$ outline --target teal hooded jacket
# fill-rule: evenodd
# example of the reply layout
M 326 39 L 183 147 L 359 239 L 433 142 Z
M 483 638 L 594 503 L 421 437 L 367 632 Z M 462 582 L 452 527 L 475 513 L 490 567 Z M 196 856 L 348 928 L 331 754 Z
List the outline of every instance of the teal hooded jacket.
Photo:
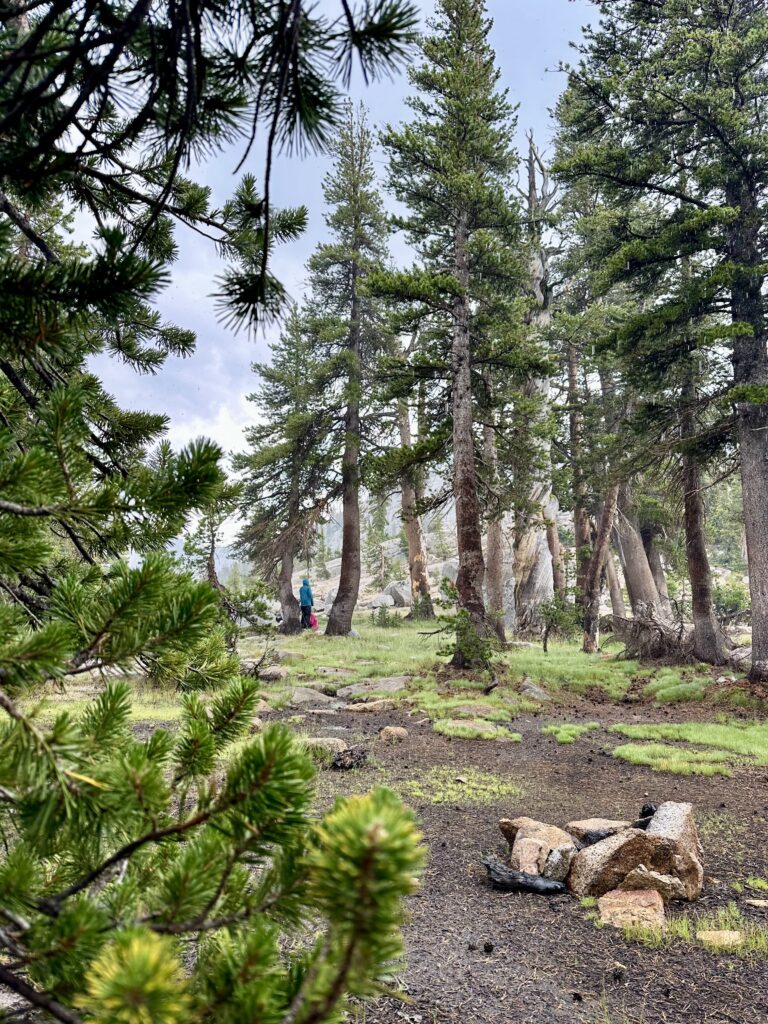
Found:
M 300 605 L 303 607 L 311 607 L 314 603 L 312 590 L 308 579 L 304 579 L 299 593 Z

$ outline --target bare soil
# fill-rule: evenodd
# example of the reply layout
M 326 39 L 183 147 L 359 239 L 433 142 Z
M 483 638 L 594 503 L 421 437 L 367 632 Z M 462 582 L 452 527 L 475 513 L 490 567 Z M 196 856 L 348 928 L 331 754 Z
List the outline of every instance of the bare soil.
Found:
M 522 744 L 453 740 L 438 735 L 406 714 L 307 716 L 306 727 L 316 734 L 353 736 L 370 746 L 371 762 L 366 768 L 343 773 L 325 772 L 320 779 L 323 801 L 340 792 L 360 792 L 377 783 L 395 786 L 437 765 L 479 768 L 516 781 L 523 788 L 521 797 L 485 806 L 414 804 L 430 853 L 422 890 L 409 901 L 406 935 L 408 965 L 401 982 L 408 1001 L 384 1000 L 359 1012 L 366 1024 L 454 1022 L 484 1024 L 590 1022 L 597 1024 L 757 1024 L 768 1020 L 768 961 L 713 953 L 681 942 L 653 951 L 609 928 L 597 929 L 577 900 L 567 896 L 508 895 L 490 890 L 480 859 L 485 852 L 507 853 L 496 820 L 522 814 L 554 823 L 591 816 L 633 818 L 645 801 L 684 800 L 694 804 L 705 851 L 706 884 L 702 898 L 695 906 L 675 904 L 675 911 L 698 915 L 736 900 L 745 914 L 768 925 L 768 913 L 745 905 L 729 884 L 754 875 L 768 878 L 768 768 L 737 770 L 733 778 L 679 777 L 614 761 L 607 752 L 619 739 L 597 730 L 571 745 L 560 745 L 539 731 L 549 720 L 676 721 L 703 719 L 703 710 L 692 704 L 665 709 L 601 701 L 599 707 L 582 700 L 567 713 L 516 720 L 513 727 L 524 735 Z M 407 726 L 411 738 L 394 748 L 377 742 L 378 730 L 387 723 Z

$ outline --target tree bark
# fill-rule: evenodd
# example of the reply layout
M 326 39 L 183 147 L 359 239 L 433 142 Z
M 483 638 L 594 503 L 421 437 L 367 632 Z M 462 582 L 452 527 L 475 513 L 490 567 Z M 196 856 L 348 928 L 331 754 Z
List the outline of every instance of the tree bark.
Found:
M 599 616 L 600 594 L 604 564 L 609 551 L 611 533 L 616 515 L 619 490 L 619 484 L 612 484 L 605 497 L 596 536 L 584 577 L 583 596 L 583 642 L 582 649 L 584 653 L 596 653 L 598 649 L 599 635 Z
M 633 612 L 636 617 L 653 612 L 665 616 L 656 585 L 648 560 L 631 503 L 631 489 L 629 483 L 623 483 L 619 489 L 617 527 L 623 557 L 625 578 Z
M 504 601 L 503 540 L 502 522 L 500 512 L 491 508 L 486 527 L 486 589 L 488 601 L 488 615 L 501 642 L 506 642 Z M 493 424 L 487 422 L 484 426 L 484 459 L 491 489 L 495 487 L 498 481 L 498 458 L 496 444 L 496 430 Z
M 643 524 L 640 528 L 640 533 L 650 570 L 654 580 L 659 600 L 659 606 L 664 615 L 671 619 L 673 614 L 666 578 L 659 551 L 656 541 L 656 532 L 651 525 Z
M 712 598 L 712 581 L 705 537 L 705 514 L 698 463 L 692 455 L 683 451 L 682 466 L 684 509 L 684 523 L 688 574 L 691 587 L 694 633 L 693 640 L 695 656 L 701 661 L 715 665 L 725 664 L 727 660 L 723 636 L 715 615 Z M 684 409 L 682 420 L 682 432 L 684 437 L 690 437 L 695 433 L 691 405 L 693 387 L 689 384 L 688 395 L 683 395 Z
M 481 511 L 478 493 L 474 443 L 468 286 L 469 282 L 467 214 L 463 212 L 458 219 L 454 235 L 454 273 L 461 290 L 453 302 L 452 380 L 453 444 L 453 478 L 459 567 L 456 583 L 459 608 L 466 612 L 479 641 L 485 639 L 488 631 L 483 594 L 485 567 L 482 548 Z M 452 661 L 455 668 L 468 667 L 467 653 L 457 644 Z
M 409 470 L 401 475 L 401 507 L 408 548 L 408 557 L 411 591 L 411 615 L 422 619 L 430 619 L 434 617 L 427 563 L 427 555 L 421 519 L 417 512 L 417 497 L 413 471 Z M 401 446 L 405 448 L 411 448 L 411 431 L 409 411 L 406 401 L 399 401 L 397 407 L 397 416 Z
M 605 571 L 610 594 L 612 613 L 615 617 L 626 618 L 627 612 L 615 562 L 613 552 L 609 549 L 606 556 L 605 567 Z
M 352 628 L 352 618 L 358 597 L 361 574 L 361 531 L 359 494 L 360 486 L 360 398 L 362 382 L 361 364 L 360 303 L 358 291 L 358 268 L 352 266 L 352 296 L 348 347 L 350 362 L 345 419 L 345 447 L 342 462 L 342 550 L 339 585 L 326 628 L 326 635 L 348 635 Z
M 281 607 L 282 620 L 281 631 L 287 634 L 298 633 L 301 627 L 300 616 L 300 605 L 293 592 L 292 575 L 293 577 L 294 560 L 292 551 L 286 549 L 282 554 L 278 579 L 278 597 Z
M 573 475 L 574 521 L 574 540 L 576 552 L 576 575 L 575 586 L 577 601 L 584 593 L 585 578 L 590 557 L 591 533 L 589 521 L 588 490 L 586 476 L 583 470 L 583 419 L 579 402 L 579 355 L 575 344 L 568 343 L 568 384 L 569 426 L 572 471 Z
M 553 495 L 545 512 L 546 520 L 547 540 L 552 562 L 554 594 L 564 601 L 567 595 L 567 586 L 565 569 L 559 535 L 557 517 L 559 506 L 557 499 Z
M 750 402 L 743 392 L 736 401 L 737 431 L 740 453 L 745 533 L 748 559 L 752 625 L 752 663 L 750 679 L 756 682 L 768 682 L 768 405 L 757 398 Z M 760 249 L 761 213 L 758 203 L 747 182 L 740 180 L 726 188 L 728 205 L 739 209 L 739 215 L 730 227 L 729 250 L 736 270 L 731 287 L 732 322 L 747 325 L 750 330 L 733 338 L 734 385 L 747 389 L 768 387 L 768 359 L 762 289 L 763 274 L 757 271 L 763 260 Z

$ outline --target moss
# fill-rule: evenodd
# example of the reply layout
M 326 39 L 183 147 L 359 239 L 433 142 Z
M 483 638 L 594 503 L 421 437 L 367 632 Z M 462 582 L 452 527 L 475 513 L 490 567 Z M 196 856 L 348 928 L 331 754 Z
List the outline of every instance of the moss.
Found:
M 611 728 L 611 732 L 618 733 L 630 739 L 671 741 L 692 744 L 702 747 L 716 747 L 719 751 L 747 758 L 757 765 L 768 765 L 768 723 L 750 722 L 733 722 L 726 720 L 712 723 L 700 723 L 631 725 L 619 724 Z M 731 756 L 731 760 L 739 759 Z
M 558 725 L 550 725 L 542 728 L 541 732 L 545 735 L 549 735 L 553 736 L 558 744 L 563 745 L 574 743 L 578 738 L 586 733 L 600 728 L 599 722 L 590 722 L 585 724 L 565 723 Z
M 398 788 L 404 798 L 436 804 L 481 805 L 496 803 L 508 798 L 520 796 L 522 791 L 519 785 L 504 777 L 469 767 L 437 766 L 429 770 L 417 779 L 411 779 L 399 784 Z

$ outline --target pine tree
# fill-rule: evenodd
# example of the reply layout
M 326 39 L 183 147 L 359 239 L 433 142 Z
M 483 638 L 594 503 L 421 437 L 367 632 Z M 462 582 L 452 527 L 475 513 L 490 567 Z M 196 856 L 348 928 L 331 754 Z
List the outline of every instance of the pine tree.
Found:
M 430 318 L 431 362 L 446 368 L 452 422 L 450 440 L 459 561 L 457 587 L 460 610 L 477 636 L 484 637 L 494 628 L 486 616 L 483 593 L 484 568 L 475 430 L 474 400 L 483 343 L 508 333 L 501 326 L 513 316 L 503 296 L 515 293 L 520 275 L 517 210 L 510 200 L 515 156 L 510 144 L 515 118 L 505 93 L 498 91 L 499 74 L 488 38 L 491 28 L 482 0 L 439 0 L 435 19 L 421 45 L 423 62 L 408 73 L 416 94 L 407 101 L 415 116 L 409 124 L 385 132 L 384 143 L 390 159 L 389 188 L 408 211 L 395 221 L 418 252 L 419 266 L 409 274 L 390 276 L 389 292 L 416 306 L 414 320 Z M 453 661 L 460 667 L 467 658 L 457 645 Z M 492 323 L 485 315 L 493 308 Z
M 352 627 L 352 617 L 358 597 L 361 572 L 361 528 L 360 511 L 361 457 L 371 412 L 371 375 L 376 359 L 387 343 L 385 319 L 380 302 L 369 295 L 365 284 L 371 271 L 380 267 L 386 258 L 387 223 L 376 182 L 372 158 L 374 139 L 363 108 L 356 113 L 350 104 L 333 145 L 334 165 L 324 181 L 323 193 L 329 209 L 326 220 L 331 240 L 320 244 L 309 260 L 311 325 L 314 351 L 324 357 L 325 406 L 336 410 L 344 428 L 338 432 L 341 450 L 342 549 L 339 587 L 328 617 L 327 635 L 347 635 Z
M 692 317 L 715 316 L 706 338 L 709 345 L 725 344 L 731 350 L 733 369 L 729 398 L 736 410 L 735 435 L 739 446 L 752 603 L 753 645 L 751 679 L 768 680 L 768 462 L 766 458 L 768 357 L 763 293 L 766 276 L 763 248 L 768 170 L 765 127 L 768 98 L 768 15 L 762 2 L 755 0 L 725 6 L 715 0 L 692 5 L 684 0 L 645 5 L 623 0 L 605 9 L 600 27 L 587 32 L 579 65 L 570 70 L 565 123 L 572 135 L 573 147 L 561 162 L 560 173 L 569 180 L 596 181 L 617 211 L 634 209 L 638 201 L 657 203 L 659 210 L 640 238 L 632 230 L 632 219 L 617 217 L 614 251 L 604 270 L 612 281 L 632 281 L 683 260 L 690 260 L 688 278 L 642 317 L 642 333 L 659 341 L 653 356 L 663 358 L 663 347 L 676 347 L 670 331 L 685 343 L 686 327 Z
M 328 505 L 340 491 L 335 466 L 337 449 L 332 412 L 325 407 L 320 374 L 323 367 L 313 350 L 305 311 L 293 308 L 278 341 L 271 346 L 271 363 L 253 366 L 261 381 L 260 389 L 249 397 L 258 409 L 258 423 L 245 432 L 251 451 L 234 456 L 233 467 L 243 474 L 243 496 L 240 507 L 247 523 L 240 529 L 236 550 L 251 563 L 257 573 L 269 582 L 276 580 L 282 615 L 282 630 L 290 633 L 300 630 L 299 602 L 293 592 L 292 581 L 296 559 L 311 548 L 311 541 Z
M 235 659 L 204 647 L 219 623 L 219 601 L 213 587 L 182 572 L 162 548 L 221 492 L 220 449 L 204 441 L 149 457 L 165 427 L 165 417 L 121 411 L 88 369 L 93 355 L 104 353 L 146 372 L 155 372 L 167 355 L 190 352 L 194 337 L 162 321 L 152 305 L 176 254 L 171 218 L 214 234 L 233 263 L 221 287 L 225 311 L 236 321 L 277 313 L 285 294 L 267 268 L 270 244 L 301 229 L 302 213 L 277 214 L 247 177 L 222 211 L 210 211 L 208 194 L 178 173 L 200 151 L 215 152 L 242 130 L 245 113 L 271 126 L 271 139 L 318 142 L 333 124 L 339 99 L 329 50 L 346 65 L 356 51 L 373 73 L 401 54 L 415 19 L 407 3 L 381 3 L 367 20 L 344 16 L 335 23 L 279 1 L 233 6 L 73 5 L 56 0 L 42 8 L 0 10 L 0 480 L 0 918 L 0 984 L 20 998 L 27 1012 L 69 1023 L 268 1019 L 305 1024 L 338 1019 L 348 996 L 377 993 L 400 951 L 401 902 L 421 861 L 414 825 L 391 795 L 382 791 L 341 804 L 318 823 L 310 813 L 312 767 L 282 729 L 271 729 L 232 751 L 252 720 L 257 684 L 240 679 Z M 46 680 L 137 670 L 170 676 L 183 692 L 180 730 L 137 739 L 130 728 L 130 685 L 112 681 L 77 721 L 64 709 L 46 726 L 21 701 Z M 97 240 L 84 253 L 63 247 L 51 226 L 57 219 L 52 200 L 93 213 Z M 232 41 L 234 26 L 254 41 L 248 59 Z M 195 937 L 196 957 L 182 957 L 185 937 Z M 138 565 L 123 559 L 130 548 L 139 553 Z M 213 690 L 205 704 L 194 690 Z
M 366 524 L 365 537 L 365 562 L 366 568 L 372 577 L 372 583 L 376 588 L 381 589 L 395 577 L 395 566 L 387 554 L 388 528 L 387 500 L 380 496 L 372 496 Z

